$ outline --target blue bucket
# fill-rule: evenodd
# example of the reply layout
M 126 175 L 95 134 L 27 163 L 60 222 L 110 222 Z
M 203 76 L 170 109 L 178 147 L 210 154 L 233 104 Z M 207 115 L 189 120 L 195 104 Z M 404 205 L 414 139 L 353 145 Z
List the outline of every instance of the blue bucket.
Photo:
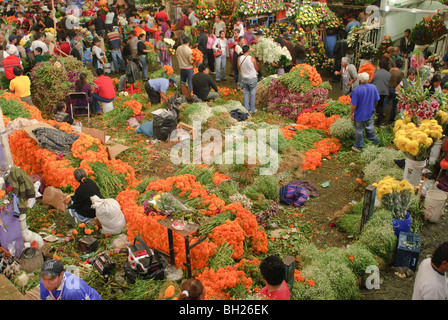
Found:
M 393 218 L 393 226 L 395 234 L 397 237 L 398 239 L 400 232 L 405 232 L 409 233 L 411 230 L 412 219 L 409 213 L 407 211 L 406 213 L 406 218 L 403 220 Z

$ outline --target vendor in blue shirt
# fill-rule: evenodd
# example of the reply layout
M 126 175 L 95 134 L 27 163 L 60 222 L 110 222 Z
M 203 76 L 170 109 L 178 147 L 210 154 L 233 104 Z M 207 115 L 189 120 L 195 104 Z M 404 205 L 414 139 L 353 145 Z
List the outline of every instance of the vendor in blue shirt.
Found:
M 368 83 L 370 75 L 364 72 L 358 75 L 359 84 L 353 91 L 351 97 L 351 113 L 350 117 L 353 122 L 354 120 L 355 142 L 351 149 L 359 153 L 361 151 L 364 143 L 363 132 L 366 131 L 367 138 L 375 144 L 378 144 L 378 138 L 376 137 L 373 119 L 376 105 L 380 98 L 378 91 L 375 85 Z
M 169 79 L 163 78 L 159 78 L 148 80 L 145 84 L 145 89 L 151 104 L 158 104 L 162 102 L 168 103 L 166 95 L 167 90 L 171 87 L 177 87 L 177 83 L 176 78 L 172 77 Z
M 102 300 L 102 299 L 98 292 L 89 286 L 85 281 L 74 274 L 68 272 L 64 272 L 64 268 L 62 262 L 58 260 L 48 260 L 43 263 L 41 270 L 40 291 L 40 296 L 42 300 Z

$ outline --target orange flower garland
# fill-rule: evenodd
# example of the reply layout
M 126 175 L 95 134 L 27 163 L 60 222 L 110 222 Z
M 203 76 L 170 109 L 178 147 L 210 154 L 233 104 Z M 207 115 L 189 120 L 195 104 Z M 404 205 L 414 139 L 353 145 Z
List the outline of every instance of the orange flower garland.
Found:
M 316 168 L 321 166 L 321 159 L 331 154 L 331 153 L 335 153 L 340 149 L 341 145 L 339 142 L 339 140 L 333 137 L 334 138 L 326 138 L 313 144 L 315 148 L 309 150 L 305 152 L 305 159 L 301 167 L 305 170 L 315 170 Z

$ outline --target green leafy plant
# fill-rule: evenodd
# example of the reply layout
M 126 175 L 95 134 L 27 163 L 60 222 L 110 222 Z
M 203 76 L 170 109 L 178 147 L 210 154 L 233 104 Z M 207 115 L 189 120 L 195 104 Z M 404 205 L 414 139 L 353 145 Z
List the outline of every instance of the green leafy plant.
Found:
M 55 57 L 44 63 L 40 63 L 31 70 L 30 77 L 32 85 L 31 90 L 33 103 L 44 113 L 52 113 L 53 108 L 58 102 L 67 101 L 68 94 L 74 92 L 74 87 L 75 83 L 78 79 L 80 73 L 85 73 L 87 76 L 87 82 L 93 84 L 94 79 L 92 73 L 85 67 L 83 63 L 75 58 L 70 56 L 71 57 Z

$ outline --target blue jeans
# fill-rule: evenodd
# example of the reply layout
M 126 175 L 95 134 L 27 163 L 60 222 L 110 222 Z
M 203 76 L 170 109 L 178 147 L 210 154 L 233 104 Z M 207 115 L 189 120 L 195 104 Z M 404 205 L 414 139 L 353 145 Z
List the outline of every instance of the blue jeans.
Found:
M 125 71 L 126 69 L 126 68 L 122 55 L 121 50 L 112 50 L 110 51 L 113 62 L 115 72 L 117 73 L 119 71 Z
M 367 138 L 368 139 L 374 143 L 372 144 L 378 144 L 378 138 L 376 137 L 373 119 L 373 117 L 368 120 L 364 121 L 354 121 L 355 139 L 355 141 L 354 146 L 360 150 L 362 150 L 362 148 L 364 144 L 364 139 L 363 134 L 364 130 L 365 130 Z
M 95 111 L 97 112 L 101 112 L 102 110 L 100 106 L 99 102 L 111 102 L 115 99 L 114 98 L 110 99 L 107 99 L 103 98 L 97 94 L 96 93 L 92 93 L 93 103 L 95 107 Z
M 181 69 L 180 72 L 180 81 L 186 83 L 188 83 L 188 86 L 190 93 L 193 89 L 192 80 L 194 71 L 193 68 L 191 69 Z
M 241 81 L 242 86 L 243 90 L 243 104 L 245 108 L 250 112 L 248 113 L 254 113 L 255 111 L 255 103 L 257 84 L 257 78 L 242 78 Z
M 226 58 L 226 57 L 224 54 L 219 57 L 215 58 L 216 66 L 216 81 L 220 81 L 225 79 Z
M 146 55 L 141 55 L 138 57 L 142 68 L 142 79 L 144 80 L 148 79 L 148 63 L 146 59 Z

